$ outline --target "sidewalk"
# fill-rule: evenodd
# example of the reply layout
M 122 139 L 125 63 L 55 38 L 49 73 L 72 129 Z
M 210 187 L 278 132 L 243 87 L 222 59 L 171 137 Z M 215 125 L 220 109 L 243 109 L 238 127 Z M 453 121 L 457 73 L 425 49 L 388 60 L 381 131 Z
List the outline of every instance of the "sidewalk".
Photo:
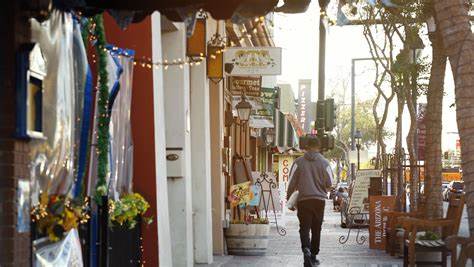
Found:
M 323 226 L 321 241 L 321 251 L 319 257 L 322 266 L 372 267 L 395 267 L 402 266 L 402 260 L 397 258 L 391 257 L 383 251 L 375 250 L 370 250 L 368 246 L 368 229 L 362 229 L 361 234 L 367 237 L 366 243 L 362 245 L 357 244 L 355 240 L 356 236 L 356 231 L 352 231 L 349 241 L 342 246 L 338 241 L 340 236 L 347 235 L 347 229 L 342 229 L 339 225 L 340 217 L 339 213 L 332 211 L 332 202 L 327 200 L 326 204 L 325 219 Z M 215 257 L 215 263 L 211 265 L 196 265 L 199 266 L 222 266 L 226 267 L 243 266 L 299 266 L 303 266 L 303 259 L 300 247 L 298 228 L 298 220 L 295 213 L 290 213 L 286 218 L 287 222 L 286 227 L 287 232 L 286 236 L 280 237 L 273 226 L 271 233 L 272 234 L 268 250 L 265 256 L 257 257 L 233 256 L 223 256 Z

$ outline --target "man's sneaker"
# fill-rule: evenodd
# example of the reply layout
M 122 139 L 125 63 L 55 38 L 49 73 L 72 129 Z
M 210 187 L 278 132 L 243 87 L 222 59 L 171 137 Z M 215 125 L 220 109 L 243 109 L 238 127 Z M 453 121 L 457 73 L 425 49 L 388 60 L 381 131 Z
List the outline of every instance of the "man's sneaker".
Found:
M 303 253 L 304 255 L 304 267 L 314 267 L 315 265 L 313 264 L 311 251 L 307 248 L 305 248 Z
M 316 255 L 311 255 L 311 262 L 313 266 L 315 266 L 320 265 L 320 261 L 317 259 Z

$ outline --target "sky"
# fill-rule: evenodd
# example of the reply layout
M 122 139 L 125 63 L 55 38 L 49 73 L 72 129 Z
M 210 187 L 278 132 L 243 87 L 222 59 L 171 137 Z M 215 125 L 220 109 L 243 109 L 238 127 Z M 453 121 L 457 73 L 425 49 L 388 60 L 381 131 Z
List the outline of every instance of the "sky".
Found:
M 274 17 L 274 39 L 276 46 L 282 47 L 282 75 L 277 77 L 278 83 L 290 83 L 297 97 L 297 87 L 299 79 L 312 79 L 313 101 L 315 101 L 317 93 L 318 63 L 319 9 L 317 1 L 312 1 L 307 13 L 298 14 L 286 14 L 276 13 Z M 362 32 L 362 26 L 330 26 L 326 38 L 326 97 L 333 95 L 345 95 L 344 102 L 350 104 L 351 59 L 356 58 L 365 58 L 370 56 L 367 44 Z M 450 68 L 448 62 L 445 85 L 445 94 L 443 108 L 443 150 L 455 149 L 455 144 L 458 137 L 455 115 L 455 108 L 449 107 L 454 101 L 454 85 Z M 374 99 L 375 89 L 372 85 L 374 77 L 374 64 L 369 61 L 358 61 L 355 67 L 355 84 L 356 98 L 360 100 Z M 391 115 L 387 121 L 386 128 L 395 133 L 395 119 L 396 109 L 395 100 L 389 111 Z M 408 111 L 404 111 L 404 136 L 406 136 L 410 125 Z M 430 56 L 428 36 L 423 36 L 424 42 L 427 49 L 423 50 L 424 55 Z M 394 142 L 392 139 L 388 144 L 389 149 L 393 148 Z M 426 102 L 426 98 L 421 98 L 419 102 Z

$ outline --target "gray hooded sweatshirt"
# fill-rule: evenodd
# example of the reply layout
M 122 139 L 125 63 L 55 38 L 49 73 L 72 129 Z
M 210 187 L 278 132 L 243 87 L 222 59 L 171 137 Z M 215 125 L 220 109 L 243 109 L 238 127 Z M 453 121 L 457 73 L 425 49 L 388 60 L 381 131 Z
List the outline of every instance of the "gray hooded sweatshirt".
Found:
M 299 201 L 310 199 L 316 199 L 323 200 L 327 199 L 327 190 L 332 184 L 332 179 L 333 177 L 331 168 L 328 161 L 318 152 L 307 152 L 302 156 L 295 160 L 290 171 L 290 178 L 287 193 L 287 198 L 289 198 L 294 191 L 299 191 L 298 200 Z

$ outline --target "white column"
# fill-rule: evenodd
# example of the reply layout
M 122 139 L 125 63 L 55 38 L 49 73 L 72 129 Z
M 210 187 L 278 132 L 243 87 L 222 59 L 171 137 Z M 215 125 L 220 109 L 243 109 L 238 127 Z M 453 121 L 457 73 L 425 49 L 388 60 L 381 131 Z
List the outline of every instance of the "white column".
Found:
M 194 234 L 194 258 L 196 263 L 212 263 L 213 258 L 212 247 L 212 215 L 211 211 L 212 207 L 211 199 L 212 193 L 211 189 L 210 156 L 210 138 L 209 105 L 209 85 L 207 79 L 205 63 L 198 66 L 194 66 L 190 68 L 191 76 L 191 147 L 193 196 L 193 210 L 194 214 L 193 218 Z
M 219 255 L 223 255 L 225 250 L 223 223 L 225 219 L 225 177 L 223 173 L 223 161 L 222 154 L 224 130 L 224 101 L 223 82 L 217 83 L 209 82 L 210 128 L 210 136 L 211 144 L 210 148 L 211 154 L 211 161 L 212 209 L 213 253 Z M 216 29 L 216 23 L 212 25 L 208 25 L 208 34 L 214 34 Z M 225 27 L 224 22 L 220 21 L 220 33 L 223 37 L 225 33 L 224 31 Z M 211 36 L 208 35 L 209 40 Z
M 155 153 L 156 192 L 157 210 L 158 244 L 159 266 L 172 266 L 171 241 L 169 218 L 168 199 L 168 190 L 166 170 L 166 150 L 165 145 L 166 141 L 165 132 L 164 97 L 163 74 L 162 69 L 154 69 L 153 74 L 154 127 Z M 156 62 L 162 61 L 162 49 L 161 22 L 159 12 L 152 13 L 152 39 L 153 61 Z
M 170 228 L 171 232 L 173 266 L 193 266 L 193 236 L 192 213 L 192 188 L 191 165 L 190 128 L 190 110 L 189 99 L 190 95 L 189 72 L 189 67 L 184 65 L 182 69 L 177 66 L 171 66 L 163 72 L 164 82 L 165 115 L 166 125 L 166 148 L 181 149 L 181 157 L 179 160 L 182 165 L 182 177 L 178 178 L 168 179 L 168 192 L 170 221 L 172 225 Z M 183 23 L 175 23 L 178 31 L 162 33 L 162 37 L 163 59 L 173 60 L 174 59 L 184 59 L 186 47 L 185 28 Z

